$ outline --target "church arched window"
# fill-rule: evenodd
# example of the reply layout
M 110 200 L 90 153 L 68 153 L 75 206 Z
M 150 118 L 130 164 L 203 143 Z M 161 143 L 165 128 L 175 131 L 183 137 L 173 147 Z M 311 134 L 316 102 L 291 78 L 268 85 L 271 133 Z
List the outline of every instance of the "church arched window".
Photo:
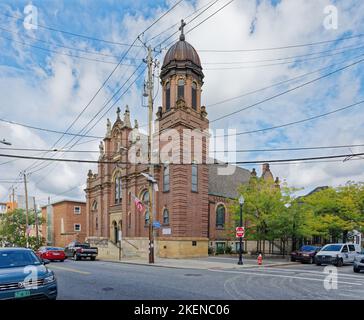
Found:
M 96 200 L 94 200 L 92 204 L 92 211 L 97 211 L 98 207 L 98 204 Z
M 171 102 L 170 99 L 171 101 L 170 90 L 170 85 L 169 81 L 166 85 L 165 97 L 166 101 L 166 111 L 169 111 L 171 106 Z
M 195 110 L 197 110 L 197 84 L 194 82 L 193 81 L 191 88 L 192 105 L 192 108 Z
M 122 174 L 118 173 L 115 178 L 115 204 L 120 204 L 122 200 L 122 180 L 121 175 Z
M 183 79 L 179 79 L 178 81 L 178 85 L 177 96 L 179 100 L 181 98 L 184 99 L 184 93 L 185 81 Z
M 219 228 L 224 228 L 225 222 L 225 206 L 222 204 L 221 204 L 217 206 L 216 211 L 216 227 Z
M 164 225 L 168 225 L 169 223 L 169 213 L 168 209 L 165 208 L 163 211 L 163 223 Z
M 191 190 L 194 192 L 198 192 L 198 167 L 196 163 L 193 163 L 191 169 Z
M 163 170 L 163 190 L 164 192 L 168 192 L 170 189 L 170 168 L 168 164 L 165 164 Z

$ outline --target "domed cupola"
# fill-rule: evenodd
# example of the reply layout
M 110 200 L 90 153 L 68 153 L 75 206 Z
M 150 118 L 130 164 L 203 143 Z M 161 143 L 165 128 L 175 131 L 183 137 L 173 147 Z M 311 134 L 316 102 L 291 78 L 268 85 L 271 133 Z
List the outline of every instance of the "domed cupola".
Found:
M 183 31 L 185 24 L 182 19 L 182 24 L 180 28 L 181 32 L 180 36 L 179 41 L 170 47 L 165 56 L 161 70 L 160 78 L 163 79 L 167 76 L 169 76 L 178 70 L 182 70 L 192 72 L 202 79 L 205 77 L 202 71 L 201 61 L 197 52 L 193 46 L 185 40 L 185 36 Z
M 163 97 L 162 106 L 158 114 L 160 117 L 163 113 L 168 112 L 177 107 L 182 106 L 186 107 L 187 109 L 195 111 L 197 116 L 201 114 L 205 117 L 205 109 L 201 107 L 201 94 L 203 83 L 204 74 L 203 73 L 200 59 L 198 54 L 194 47 L 185 40 L 184 27 L 186 25 L 182 19 L 180 30 L 181 32 L 179 41 L 170 47 L 165 56 L 160 75 L 161 82 L 163 90 Z

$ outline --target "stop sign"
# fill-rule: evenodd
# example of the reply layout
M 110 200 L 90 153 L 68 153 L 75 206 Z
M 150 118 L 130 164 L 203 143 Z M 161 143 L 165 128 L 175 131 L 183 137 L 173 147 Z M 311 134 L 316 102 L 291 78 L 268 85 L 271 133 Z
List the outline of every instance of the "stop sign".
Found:
M 245 234 L 245 228 L 243 227 L 236 227 L 236 237 L 239 238 L 243 238 Z

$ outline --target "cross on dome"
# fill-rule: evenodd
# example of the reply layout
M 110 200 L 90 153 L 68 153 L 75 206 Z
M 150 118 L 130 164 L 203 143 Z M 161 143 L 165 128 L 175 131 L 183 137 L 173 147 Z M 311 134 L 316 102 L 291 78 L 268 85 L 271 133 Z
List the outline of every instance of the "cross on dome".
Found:
M 180 41 L 185 41 L 184 28 L 186 25 L 186 24 L 182 18 L 181 22 L 181 26 L 179 28 L 180 32 L 181 30 L 180 39 L 179 37 Z

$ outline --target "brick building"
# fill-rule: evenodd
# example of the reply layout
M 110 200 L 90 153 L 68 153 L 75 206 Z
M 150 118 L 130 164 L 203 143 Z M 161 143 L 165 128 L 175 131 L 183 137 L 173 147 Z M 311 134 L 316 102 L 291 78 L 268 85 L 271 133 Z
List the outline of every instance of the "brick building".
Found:
M 235 239 L 229 239 L 227 235 L 227 226 L 232 223 L 228 211 L 229 200 L 236 198 L 239 184 L 248 182 L 251 175 L 250 170 L 229 166 L 233 173 L 223 176 L 218 169 L 226 169 L 226 165 L 218 165 L 209 159 L 209 122 L 205 106 L 201 106 L 201 96 L 204 76 L 199 56 L 194 48 L 186 41 L 182 30 L 179 41 L 170 48 L 165 56 L 160 75 L 162 90 L 162 105 L 157 109 L 153 142 L 153 158 L 158 153 L 152 169 L 160 191 L 153 193 L 153 218 L 161 223 L 161 228 L 155 229 L 156 243 L 156 254 L 161 257 L 183 257 L 204 256 L 208 255 L 208 246 L 217 246 L 230 241 L 235 249 Z M 148 251 L 148 239 L 149 209 L 140 214 L 134 203 L 135 196 L 148 206 L 149 200 L 148 182 L 142 173 L 148 173 L 148 165 L 138 162 L 147 151 L 147 137 L 141 133 L 137 120 L 132 127 L 129 108 L 127 106 L 122 120 L 119 107 L 114 125 L 108 119 L 106 134 L 100 145 L 100 155 L 97 174 L 89 170 L 86 190 L 87 236 L 90 242 L 99 247 L 99 254 L 114 255 L 121 251 L 123 256 L 133 255 L 146 255 Z M 265 165 L 263 172 L 264 177 L 274 179 L 269 169 L 269 165 Z
M 42 217 L 45 221 L 42 226 L 42 234 L 46 239 L 46 244 L 60 247 L 64 247 L 72 241 L 76 240 L 81 242 L 85 241 L 86 233 L 86 203 L 82 201 L 62 200 L 42 207 Z

